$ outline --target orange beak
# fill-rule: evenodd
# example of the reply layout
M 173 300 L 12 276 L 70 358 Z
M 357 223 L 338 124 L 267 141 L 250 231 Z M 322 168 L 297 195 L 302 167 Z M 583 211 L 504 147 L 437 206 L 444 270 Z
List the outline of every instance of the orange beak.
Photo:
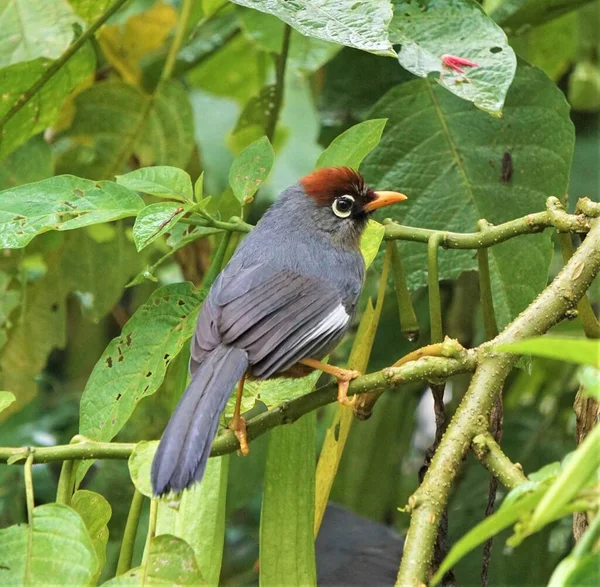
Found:
M 370 202 L 364 207 L 365 211 L 370 212 L 379 208 L 391 205 L 406 200 L 407 196 L 401 193 L 390 191 L 374 191 L 376 197 L 377 198 Z

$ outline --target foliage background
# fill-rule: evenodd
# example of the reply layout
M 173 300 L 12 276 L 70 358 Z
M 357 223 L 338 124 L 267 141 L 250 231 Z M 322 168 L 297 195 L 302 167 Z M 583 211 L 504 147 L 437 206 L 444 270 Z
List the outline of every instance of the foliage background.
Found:
M 598 200 L 600 73 L 598 62 L 598 2 L 573 1 L 491 0 L 480 5 L 466 1 L 396 2 L 389 38 L 400 54 L 393 58 L 375 29 L 336 44 L 292 30 L 284 84 L 277 86 L 277 64 L 285 33 L 283 23 L 274 16 L 218 0 L 193 1 L 169 80 L 163 74 L 182 4 L 175 1 L 130 0 L 13 116 L 11 110 L 20 98 L 111 5 L 111 1 L 15 0 L 0 7 L 7 24 L 0 36 L 0 126 L 0 190 L 64 174 L 101 181 L 150 164 L 184 168 L 195 181 L 204 172 L 203 190 L 212 197 L 207 209 L 225 220 L 237 214 L 252 223 L 281 190 L 313 168 L 324 148 L 337 136 L 362 120 L 387 118 L 382 140 L 360 168 L 374 186 L 404 191 L 412 198 L 405 209 L 389 213 L 405 225 L 461 231 L 475 231 L 478 217 L 497 223 L 542 209 L 547 196 L 560 197 L 572 209 L 580 196 Z M 130 218 L 71 231 L 42 233 L 23 248 L 5 248 L 0 258 L 0 389 L 12 391 L 17 400 L 1 414 L 0 446 L 67 444 L 78 431 L 80 396 L 99 357 L 126 322 L 159 286 L 188 280 L 199 285 L 222 236 L 199 239 L 178 250 L 185 224 L 136 252 Z M 383 395 L 370 421 L 353 426 L 330 499 L 367 518 L 405 532 L 409 517 L 397 510 L 414 490 L 425 450 L 433 441 L 432 416 L 424 386 L 413 384 L 402 392 Z M 573 401 L 578 385 L 573 366 L 536 358 L 512 376 L 505 390 L 503 450 L 527 472 L 562 458 L 576 446 Z M 269 435 L 253 441 L 249 458 L 229 457 L 222 585 L 256 583 L 260 511 Z M 560 268 L 549 233 L 518 238 L 490 252 L 497 321 L 502 328 L 526 306 Z M 499 538 L 490 567 L 492 585 L 545 585 L 555 566 L 572 548 L 571 521 L 565 517 L 512 550 Z M 443 251 L 439 259 L 445 333 L 469 347 L 484 340 L 473 251 Z M 377 371 L 428 340 L 426 247 L 412 243 L 400 244 L 421 331 L 418 345 L 400 336 L 397 303 L 389 286 L 367 371 Z M 125 462 L 96 461 L 81 486 L 104 496 L 112 506 L 102 581 L 113 576 L 133 489 Z M 156 394 L 143 398 L 116 440 L 127 442 L 158 439 L 180 392 L 185 352 L 172 363 Z M 229 185 L 229 169 L 237 154 L 268 131 L 281 93 L 283 98 L 272 136 L 276 162 L 253 202 L 242 209 Z M 451 542 L 482 520 L 487 500 L 488 473 L 469 457 L 449 507 Z M 22 468 L 0 467 L 0 520 L 2 528 L 27 520 Z M 54 502 L 60 464 L 34 465 L 35 505 Z M 481 66 L 467 72 L 473 83 L 462 83 L 452 71 L 444 70 L 441 87 L 434 82 L 443 52 L 474 58 Z M 456 573 L 463 584 L 479 584 L 480 550 L 460 561 Z M 381 254 L 369 272 L 362 308 L 376 294 L 382 267 Z M 457 404 L 469 380 L 456 376 L 447 390 L 449 410 Z M 335 408 L 320 410 L 316 423 L 319 446 Z M 503 152 L 511 152 L 515 168 L 510 181 L 501 181 Z M 331 362 L 344 364 L 352 344 L 349 338 L 336 352 Z M 578 322 L 560 325 L 559 332 L 582 336 Z M 139 531 L 133 561 L 140 562 L 145 534 Z M 502 58 L 481 53 L 491 43 L 500 45 Z M 23 10 L 23 25 L 13 24 L 14 10 Z M 502 120 L 497 116 L 508 89 Z M 141 527 L 148 523 L 145 503 Z M 372 52 L 361 51 L 363 40 Z

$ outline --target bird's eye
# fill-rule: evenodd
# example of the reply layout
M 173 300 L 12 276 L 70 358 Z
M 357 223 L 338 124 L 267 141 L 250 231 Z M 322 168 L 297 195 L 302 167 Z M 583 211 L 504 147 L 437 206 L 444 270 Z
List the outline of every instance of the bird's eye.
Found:
M 350 216 L 355 199 L 349 195 L 345 195 L 335 199 L 332 205 L 332 210 L 338 217 L 343 218 Z

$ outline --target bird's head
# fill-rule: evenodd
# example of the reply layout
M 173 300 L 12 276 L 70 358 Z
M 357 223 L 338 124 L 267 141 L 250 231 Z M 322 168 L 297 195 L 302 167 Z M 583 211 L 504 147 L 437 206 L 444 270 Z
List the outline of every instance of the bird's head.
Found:
M 313 211 L 311 215 L 312 221 L 316 228 L 329 233 L 333 239 L 341 244 L 358 244 L 361 235 L 369 217 L 376 209 L 403 201 L 407 198 L 404 194 L 390 191 L 374 191 L 367 186 L 361 174 L 349 167 L 323 167 L 304 177 L 299 182 L 307 197 Z

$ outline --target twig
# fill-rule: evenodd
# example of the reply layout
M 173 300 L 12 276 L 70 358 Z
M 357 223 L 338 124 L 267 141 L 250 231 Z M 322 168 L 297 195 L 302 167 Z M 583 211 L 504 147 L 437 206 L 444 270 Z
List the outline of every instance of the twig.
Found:
M 480 298 L 486 341 L 498 335 L 498 329 L 495 317 L 489 265 L 489 260 L 487 248 L 478 249 L 478 271 Z M 479 226 L 481 232 L 485 232 L 489 227 L 488 222 L 480 221 Z
M 476 435 L 473 439 L 472 446 L 474 454 L 487 470 L 503 484 L 506 488 L 511 489 L 527 480 L 520 465 L 512 463 L 489 432 Z
M 438 260 L 439 246 L 443 238 L 441 233 L 433 233 L 428 240 L 428 282 L 431 343 L 441 343 L 443 339 L 442 312 L 439 279 L 439 265 Z
M 26 105 L 35 95 L 75 54 L 94 34 L 99 28 L 129 0 L 116 0 L 84 33 L 74 41 L 64 53 L 46 69 L 33 85 L 28 88 L 0 120 L 0 129 L 3 129 L 6 123 Z
M 142 508 L 144 499 L 144 495 L 134 487 L 134 491 L 129 512 L 127 519 L 122 541 L 116 572 L 116 576 L 124 574 L 131 568 L 133 556 L 133 552 Z
M 271 143 L 273 144 L 276 127 L 279 117 L 283 100 L 286 67 L 289 49 L 291 34 L 291 26 L 285 23 L 284 28 L 281 54 L 278 59 L 277 64 L 275 88 L 273 99 L 274 106 L 270 111 L 265 130 L 265 134 Z
M 447 504 L 451 488 L 459 472 L 462 460 L 475 436 L 485 430 L 490 412 L 507 376 L 517 360 L 514 355 L 503 353 L 496 354 L 489 350 L 494 345 L 511 342 L 546 332 L 576 306 L 600 270 L 600 221 L 592 219 L 590 231 L 583 243 L 555 279 L 522 314 L 518 317 L 495 339 L 479 348 L 478 366 L 465 396 L 461 402 L 443 438 L 422 484 L 409 500 L 409 508 L 412 512 L 411 521 L 405 544 L 404 553 L 398 576 L 398 585 L 407 586 L 420 585 L 426 582 L 437 534 L 437 525 Z

